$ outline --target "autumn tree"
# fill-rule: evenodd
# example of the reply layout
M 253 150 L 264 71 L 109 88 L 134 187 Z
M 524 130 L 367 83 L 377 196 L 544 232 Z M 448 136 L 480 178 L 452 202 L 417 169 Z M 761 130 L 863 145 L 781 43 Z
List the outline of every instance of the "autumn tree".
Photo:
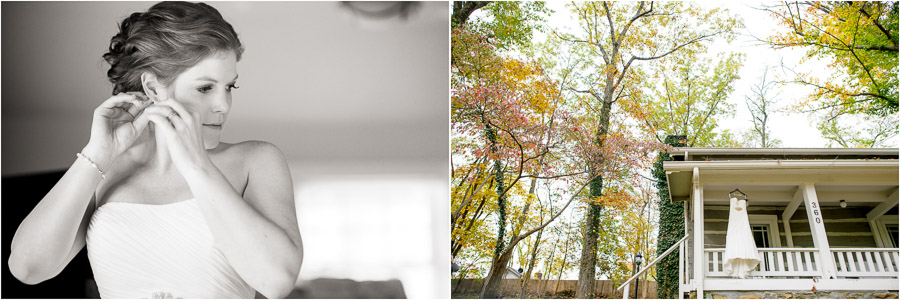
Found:
M 497 140 L 504 141 L 503 148 L 508 150 L 496 156 L 495 161 L 504 160 L 506 167 L 502 172 L 510 175 L 508 184 L 505 178 L 495 175 L 498 185 L 498 234 L 491 268 L 481 293 L 482 298 L 498 298 L 502 276 L 517 244 L 530 235 L 541 230 L 558 217 L 572 201 L 578 197 L 587 184 L 576 184 L 569 198 L 557 212 L 532 229 L 526 222 L 529 210 L 537 203 L 542 202 L 534 195 L 538 180 L 588 176 L 586 172 L 577 169 L 578 165 L 568 164 L 573 159 L 567 151 L 571 136 L 565 132 L 574 128 L 559 105 L 562 91 L 557 87 L 550 87 L 551 82 L 534 77 L 539 72 L 519 69 L 507 75 L 518 74 L 530 78 L 511 76 L 518 82 L 530 82 L 525 86 L 512 86 L 499 92 L 504 93 L 528 91 L 491 106 L 498 109 L 494 113 L 502 111 L 509 114 L 507 117 L 492 116 L 484 118 L 487 126 L 498 128 Z M 524 200 L 524 205 L 512 220 L 512 224 L 506 224 L 506 192 L 524 178 L 531 178 L 527 194 L 517 198 Z M 459 99 L 478 99 L 477 95 L 460 94 Z M 516 66 L 507 65 L 506 67 L 515 70 Z
M 543 234 L 546 227 L 539 229 L 536 235 L 533 235 L 531 245 L 524 245 L 525 249 L 529 249 L 526 255 L 520 256 L 520 266 L 528 265 L 527 266 L 524 271 L 518 298 L 525 298 L 527 295 L 527 288 L 536 264 L 538 260 L 539 249 L 542 243 L 542 237 L 546 238 Z M 538 217 L 534 223 L 539 225 L 544 223 L 544 214 L 553 215 L 553 208 L 551 205 L 548 209 L 544 207 L 543 202 L 538 201 L 539 206 Z M 533 193 L 534 196 L 539 198 L 537 193 Z
M 564 132 L 578 127 L 570 123 L 566 113 L 561 107 L 562 91 L 559 86 L 566 81 L 567 71 L 560 77 L 547 73 L 542 65 L 530 59 L 520 59 L 502 51 L 516 44 L 502 42 L 507 38 L 515 40 L 521 37 L 502 30 L 489 30 L 503 27 L 503 23 L 523 22 L 519 19 L 504 18 L 504 14 L 519 15 L 515 10 L 530 10 L 537 4 L 493 3 L 485 6 L 495 22 L 490 25 L 469 27 L 469 23 L 460 24 L 453 32 L 452 127 L 454 136 L 476 141 L 463 148 L 454 148 L 454 153 L 469 160 L 486 162 L 488 166 L 475 169 L 480 171 L 460 179 L 456 185 L 461 192 L 451 218 L 453 231 L 459 235 L 466 231 L 455 230 L 466 226 L 462 216 L 468 211 L 479 211 L 473 205 L 477 193 L 487 186 L 485 201 L 496 201 L 496 233 L 490 267 L 480 296 L 487 298 L 498 298 L 502 276 L 517 244 L 524 239 L 547 226 L 577 197 L 587 184 L 584 178 L 588 173 L 577 169 L 581 164 L 571 164 L 578 159 L 562 151 L 573 144 L 581 144 L 566 139 L 574 136 Z M 570 185 L 570 196 L 557 212 L 533 229 L 527 222 L 529 211 L 534 203 L 534 190 L 538 180 L 560 179 L 581 176 L 580 184 Z M 523 188 L 523 179 L 530 179 L 531 188 Z
M 714 59 L 697 53 L 684 51 L 670 56 L 647 68 L 653 71 L 647 80 L 643 82 L 644 90 L 649 91 L 638 95 L 633 101 L 627 102 L 629 111 L 658 142 L 662 143 L 665 137 L 671 135 L 684 135 L 688 137 L 687 145 L 691 147 L 718 147 L 729 146 L 735 143 L 730 132 L 721 130 L 719 126 L 720 122 L 733 117 L 735 105 L 727 101 L 734 89 L 734 83 L 740 78 L 738 74 L 744 58 L 742 54 L 728 53 L 719 53 Z
M 869 115 L 839 115 L 832 118 L 826 116 L 823 121 L 820 121 L 817 127 L 825 138 L 829 141 L 829 146 L 852 147 L 856 148 L 861 147 L 865 148 L 882 147 L 896 147 L 889 143 L 891 139 L 895 138 L 900 130 L 898 126 L 898 119 L 900 119 L 897 114 L 890 114 L 885 116 Z M 853 124 L 851 125 L 840 125 L 842 124 Z
M 591 65 L 590 71 L 583 75 L 579 85 L 572 89 L 593 97 L 598 119 L 595 127 L 593 144 L 603 149 L 609 141 L 611 112 L 615 104 L 640 92 L 639 86 L 644 76 L 636 65 L 644 62 L 658 60 L 678 51 L 697 50 L 717 36 L 730 36 L 739 24 L 738 20 L 724 14 L 718 10 L 703 10 L 688 4 L 677 2 L 656 3 L 652 2 L 620 3 L 603 2 L 570 3 L 570 7 L 581 25 L 581 33 L 557 33 L 560 38 L 579 45 L 586 61 Z M 597 244 L 602 209 L 602 203 L 591 203 L 586 214 L 585 231 L 576 298 L 588 298 L 593 296 L 597 259 Z M 593 180 L 590 187 L 590 197 L 597 199 L 603 196 L 604 180 L 611 179 L 600 175 L 600 170 L 592 167 Z M 616 160 L 617 156 L 599 155 L 594 157 L 591 166 L 603 165 L 607 160 Z
M 777 147 L 781 145 L 781 141 L 772 136 L 771 124 L 769 118 L 778 111 L 777 103 L 779 95 L 777 83 L 769 75 L 769 68 L 767 67 L 763 71 L 758 83 L 752 85 L 750 89 L 751 95 L 745 96 L 745 102 L 751 114 L 751 120 L 753 124 L 752 141 L 756 142 L 759 147 L 764 148 Z
M 641 254 L 645 262 L 648 263 L 656 258 L 656 228 L 658 227 L 656 214 L 657 208 L 656 193 L 652 186 L 652 180 L 643 180 L 640 186 L 636 186 L 632 188 L 633 197 L 635 201 L 630 202 L 627 209 L 623 210 L 621 233 L 623 238 L 622 257 L 626 261 L 633 261 L 635 254 Z M 622 281 L 626 280 L 639 270 L 636 265 L 630 265 L 626 276 L 621 277 Z M 650 269 L 641 275 L 637 280 L 643 280 L 656 275 L 655 269 Z M 643 264 L 645 269 L 648 264 Z M 633 297 L 639 297 L 637 294 Z
M 832 143 L 846 147 L 870 147 L 883 145 L 885 141 L 897 134 L 896 125 L 898 109 L 898 2 L 859 1 L 855 2 L 785 2 L 763 8 L 779 21 L 783 30 L 763 40 L 774 48 L 800 48 L 806 50 L 805 61 L 817 59 L 829 62 L 830 72 L 823 77 L 819 74 L 800 72 L 787 68 L 795 78 L 789 81 L 813 88 L 813 92 L 792 107 L 796 111 L 811 112 L 822 135 Z
M 452 1 L 451 31 L 451 35 L 466 34 L 477 36 L 480 41 L 490 43 L 496 51 L 503 51 L 520 48 L 527 48 L 530 44 L 533 33 L 538 30 L 543 23 L 546 15 L 551 12 L 546 6 L 544 2 L 470 1 Z M 452 45 L 451 56 L 451 64 L 455 66 L 458 60 L 471 61 L 475 59 L 483 59 L 485 55 L 496 55 L 496 52 L 484 52 L 476 54 L 470 51 L 469 45 L 459 44 L 454 41 Z M 484 17 L 472 17 L 477 12 L 483 13 Z
M 520 37 L 529 35 L 534 26 L 521 26 L 523 21 L 515 16 L 534 16 L 543 10 L 542 4 L 522 5 L 494 4 L 477 2 L 453 2 L 452 49 L 451 53 L 453 75 L 450 80 L 454 90 L 471 89 L 489 94 L 502 88 L 501 75 L 497 71 L 506 63 L 498 53 L 506 48 L 526 43 Z M 469 234 L 478 231 L 472 228 L 478 226 L 492 211 L 496 211 L 497 202 L 491 200 L 491 197 L 498 197 L 497 190 L 504 191 L 503 180 L 497 180 L 502 163 L 497 160 L 491 160 L 491 155 L 497 151 L 472 150 L 486 145 L 482 139 L 486 138 L 489 142 L 488 150 L 497 150 L 497 128 L 485 125 L 484 119 L 473 121 L 465 116 L 479 115 L 479 107 L 454 106 L 454 114 L 452 125 L 454 132 L 464 133 L 453 137 L 451 167 L 455 168 L 454 158 L 465 161 L 462 165 L 469 165 L 463 172 L 453 172 L 454 187 L 451 192 L 453 211 L 451 215 L 451 252 L 454 258 L 468 243 L 462 240 Z M 485 21 L 479 18 L 469 18 L 475 11 L 487 6 L 490 21 Z M 481 110 L 481 116 L 487 116 L 491 113 Z M 502 98 L 508 95 L 493 95 Z M 497 9 L 498 5 L 505 9 Z
M 451 223 L 451 257 L 460 264 L 460 269 L 457 273 L 458 278 L 474 277 L 486 275 L 482 266 L 490 263 L 490 258 L 493 250 L 494 236 L 496 232 L 491 225 L 490 215 L 496 211 L 497 204 L 492 189 L 486 186 L 491 184 L 492 179 L 487 170 L 489 166 L 485 161 L 486 155 L 467 164 L 454 168 L 453 183 L 451 190 L 451 208 L 454 217 Z M 467 142 L 457 137 L 453 141 L 454 147 L 467 148 L 459 145 Z
M 544 260 L 544 264 L 546 271 L 546 276 L 548 280 L 553 279 L 555 274 L 556 285 L 548 286 L 541 295 L 546 295 L 546 293 L 555 294 L 559 293 L 559 287 L 562 276 L 574 267 L 577 262 L 577 258 L 576 251 L 579 245 L 579 228 L 577 220 L 574 216 L 575 209 L 570 209 L 569 216 L 557 223 L 553 229 L 554 235 L 553 246 L 550 253 Z
M 829 61 L 835 72 L 828 78 L 817 78 L 810 74 L 798 73 L 795 82 L 812 87 L 816 90 L 807 97 L 804 106 L 812 110 L 834 110 L 844 113 L 863 113 L 883 116 L 898 111 L 898 78 L 897 74 L 898 54 L 898 2 L 785 2 L 764 8 L 784 27 L 783 31 L 768 37 L 765 41 L 776 49 L 800 47 L 807 50 L 806 55 L 808 59 L 817 58 Z

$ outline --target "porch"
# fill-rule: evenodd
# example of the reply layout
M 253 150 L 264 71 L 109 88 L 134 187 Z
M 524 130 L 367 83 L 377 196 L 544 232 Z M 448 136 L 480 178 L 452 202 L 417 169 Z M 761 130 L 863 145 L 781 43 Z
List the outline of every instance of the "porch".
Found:
M 685 201 L 685 231 L 689 238 L 679 246 L 681 296 L 695 291 L 701 299 L 706 291 L 898 291 L 900 257 L 897 242 L 898 166 L 896 149 L 705 149 L 684 148 L 675 150 L 676 161 L 665 162 L 672 201 Z M 723 259 L 728 218 L 728 192 L 737 187 L 749 196 L 748 212 L 761 263 L 746 279 L 731 278 L 724 272 Z M 807 155 L 815 155 L 815 159 L 803 159 Z
M 815 287 L 820 290 L 896 290 L 898 283 L 898 248 L 843 248 L 830 250 L 832 256 L 828 257 L 837 268 L 835 279 L 825 279 L 824 264 L 816 248 L 768 248 L 759 250 L 761 264 L 745 279 L 732 279 L 724 272 L 722 258 L 725 248 L 709 248 L 704 250 L 706 268 L 704 284 L 705 290 L 811 290 Z

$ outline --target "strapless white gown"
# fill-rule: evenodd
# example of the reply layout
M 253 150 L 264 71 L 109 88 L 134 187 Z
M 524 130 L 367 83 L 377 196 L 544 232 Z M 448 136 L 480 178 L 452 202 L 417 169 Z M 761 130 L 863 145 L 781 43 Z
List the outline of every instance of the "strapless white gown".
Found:
M 235 271 L 224 256 L 214 245 L 213 236 L 195 200 L 194 199 L 163 205 L 111 202 L 101 206 L 93 215 L 87 230 L 86 242 L 90 264 L 102 298 L 254 298 L 255 292 Z
M 731 198 L 728 224 L 726 238 L 726 247 L 723 257 L 723 264 L 725 273 L 735 278 L 746 278 L 757 266 L 760 262 L 758 250 L 749 224 L 749 219 L 745 200 L 738 200 L 735 198 Z

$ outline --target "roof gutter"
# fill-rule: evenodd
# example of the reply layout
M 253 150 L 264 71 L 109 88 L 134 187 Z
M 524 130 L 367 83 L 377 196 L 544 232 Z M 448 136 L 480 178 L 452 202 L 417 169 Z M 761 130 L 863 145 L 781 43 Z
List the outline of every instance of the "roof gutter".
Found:
M 770 161 L 667 161 L 663 163 L 664 170 L 674 172 L 691 171 L 696 167 L 707 170 L 748 169 L 821 169 L 825 168 L 830 169 L 897 169 L 900 164 L 897 160 L 886 160 L 882 161 L 874 160 L 774 160 Z
M 686 147 L 682 148 L 675 148 L 669 153 L 673 155 L 685 155 L 688 151 L 692 155 L 896 155 L 900 154 L 900 149 L 896 148 L 693 148 Z

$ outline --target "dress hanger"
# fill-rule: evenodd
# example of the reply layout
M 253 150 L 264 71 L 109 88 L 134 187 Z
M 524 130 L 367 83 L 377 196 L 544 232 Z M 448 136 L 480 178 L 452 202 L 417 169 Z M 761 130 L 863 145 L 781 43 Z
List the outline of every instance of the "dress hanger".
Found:
M 739 200 L 744 200 L 749 202 L 749 199 L 748 199 L 746 194 L 742 192 L 738 189 L 737 188 L 732 191 L 728 193 L 730 199 L 731 198 L 735 198 Z

